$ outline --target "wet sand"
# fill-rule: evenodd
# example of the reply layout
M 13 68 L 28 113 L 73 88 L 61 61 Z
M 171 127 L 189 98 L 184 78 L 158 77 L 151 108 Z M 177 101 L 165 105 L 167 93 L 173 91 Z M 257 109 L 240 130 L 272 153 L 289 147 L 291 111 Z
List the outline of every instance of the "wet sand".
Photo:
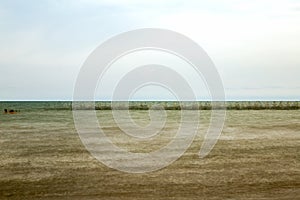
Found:
M 182 157 L 167 167 L 157 171 L 143 174 L 130 174 L 111 169 L 102 164 L 92 157 L 84 147 L 74 127 L 71 111 L 60 111 L 26 112 L 13 115 L 0 115 L 0 199 L 300 199 L 300 112 L 296 110 L 243 110 L 237 111 L 231 110 L 227 112 L 227 117 L 222 135 L 209 155 L 203 159 L 199 159 L 198 154 L 206 130 L 209 122 L 209 111 L 201 111 L 202 117 L 198 135 L 190 147 Z M 117 144 L 131 151 L 150 151 L 165 144 L 163 140 L 146 141 L 138 143 L 127 138 L 108 116 L 110 111 L 98 111 L 98 118 L 104 123 L 107 134 Z M 164 131 L 170 138 L 178 126 L 178 111 L 167 111 L 171 115 Z M 147 111 L 133 111 L 137 119 L 143 119 Z

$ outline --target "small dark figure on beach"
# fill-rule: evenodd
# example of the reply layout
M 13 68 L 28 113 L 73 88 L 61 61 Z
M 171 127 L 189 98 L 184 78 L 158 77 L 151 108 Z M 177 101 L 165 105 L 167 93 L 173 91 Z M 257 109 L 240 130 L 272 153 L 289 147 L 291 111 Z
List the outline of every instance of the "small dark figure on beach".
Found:
M 11 114 L 15 114 L 19 112 L 20 112 L 20 110 L 16 110 L 12 109 L 8 110 L 9 109 L 4 109 L 4 114 L 9 114 L 7 113 Z

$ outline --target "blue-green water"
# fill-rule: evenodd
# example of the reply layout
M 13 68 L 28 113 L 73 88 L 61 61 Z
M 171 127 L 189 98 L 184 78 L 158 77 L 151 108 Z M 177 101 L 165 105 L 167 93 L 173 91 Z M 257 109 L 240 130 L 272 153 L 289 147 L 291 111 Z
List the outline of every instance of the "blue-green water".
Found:
M 10 101 L 6 102 L 4 101 L 0 101 L 0 108 L 3 112 L 4 109 L 11 110 L 28 111 L 41 110 L 72 110 L 72 101 Z M 226 103 L 226 109 L 231 110 L 257 110 L 264 109 L 287 110 L 296 110 L 300 109 L 300 102 L 296 101 L 231 101 Z M 128 103 L 130 109 L 143 110 L 147 110 L 156 106 L 160 106 L 168 110 L 172 110 L 189 109 L 193 110 L 197 109 L 208 110 L 212 108 L 211 102 L 206 101 L 196 102 L 184 102 L 180 103 L 175 101 L 132 101 Z M 76 104 L 76 109 L 88 109 L 107 110 L 111 110 L 111 102 L 107 101 L 98 101 L 93 104 L 93 102 L 80 102 Z M 126 106 L 125 102 L 114 102 L 114 108 L 124 109 Z M 218 108 L 224 108 L 222 105 Z

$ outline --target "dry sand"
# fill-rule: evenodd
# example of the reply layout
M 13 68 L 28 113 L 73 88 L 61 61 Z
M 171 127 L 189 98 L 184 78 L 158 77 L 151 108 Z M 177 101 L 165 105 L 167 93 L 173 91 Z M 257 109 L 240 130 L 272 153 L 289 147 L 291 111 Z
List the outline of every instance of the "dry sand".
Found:
M 198 135 L 191 146 L 182 157 L 167 167 L 155 172 L 140 174 L 130 174 L 111 169 L 94 159 L 83 146 L 75 130 L 71 111 L 26 112 L 14 115 L 0 115 L 0 199 L 7 199 L 300 199 L 300 112 L 296 110 L 287 111 L 267 110 L 257 111 L 249 110 L 233 111 L 227 111 L 227 117 L 222 135 L 212 152 L 205 159 L 199 159 L 198 154 L 209 120 L 209 111 L 203 111 L 202 120 Z M 163 140 L 155 139 L 153 144 L 146 141 L 137 145 L 136 141 L 129 141 L 108 116 L 109 111 L 98 111 L 99 118 L 105 125 L 105 129 L 114 142 L 132 151 L 150 151 L 163 144 Z M 167 111 L 172 116 L 164 129 L 165 134 L 172 135 L 178 126 L 178 111 Z M 133 111 L 137 118 L 142 119 L 147 111 Z

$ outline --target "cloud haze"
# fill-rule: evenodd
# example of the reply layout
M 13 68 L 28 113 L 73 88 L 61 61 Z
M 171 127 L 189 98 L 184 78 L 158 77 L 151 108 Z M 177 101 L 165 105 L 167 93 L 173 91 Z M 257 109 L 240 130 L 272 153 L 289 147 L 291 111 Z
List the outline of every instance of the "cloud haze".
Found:
M 202 46 L 214 62 L 219 71 L 224 84 L 227 100 L 300 100 L 300 48 L 300 2 L 293 0 L 263 0 L 241 1 L 237 0 L 187 1 L 170 0 L 164 1 L 140 1 L 136 0 L 130 1 L 103 0 L 55 1 L 48 0 L 34 1 L 4 1 L 0 1 L 0 100 L 68 100 L 72 99 L 73 86 L 81 66 L 87 57 L 97 46 L 110 37 L 129 30 L 148 27 L 169 29 L 184 34 Z M 168 96 L 160 90 L 146 88 L 145 93 L 153 95 L 153 99 Z M 140 91 L 137 98 L 143 98 L 144 93 Z

